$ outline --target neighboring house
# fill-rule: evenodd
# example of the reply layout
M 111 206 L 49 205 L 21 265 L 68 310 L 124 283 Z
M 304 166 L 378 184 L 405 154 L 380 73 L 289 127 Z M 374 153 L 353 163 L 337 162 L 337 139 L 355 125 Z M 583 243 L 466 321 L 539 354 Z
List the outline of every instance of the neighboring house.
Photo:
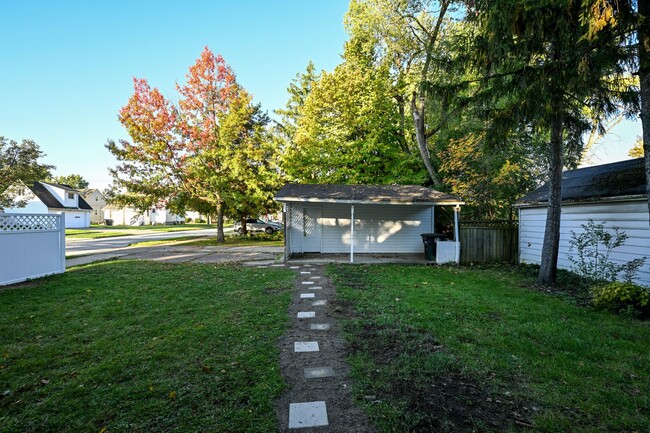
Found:
M 114 205 L 106 205 L 103 210 L 103 214 L 104 220 L 108 219 L 113 220 L 112 225 L 129 225 L 133 226 L 150 225 L 167 225 L 182 224 L 185 222 L 185 218 L 174 213 L 163 207 L 154 207 L 143 212 L 130 207 L 118 207 Z
M 558 267 L 571 270 L 572 264 L 568 258 L 572 230 L 578 234 L 582 232 L 581 225 L 586 224 L 590 218 L 597 224 L 603 223 L 606 228 L 618 227 L 627 234 L 628 238 L 624 245 L 613 250 L 610 259 L 613 263 L 622 264 L 636 258 L 649 257 L 637 276 L 637 282 L 650 286 L 650 230 L 647 197 L 645 190 L 645 175 L 643 157 L 614 163 L 568 171 L 563 174 L 562 195 L 561 235 L 559 250 Z M 519 210 L 519 255 L 521 263 L 540 263 L 544 235 L 548 201 L 548 185 L 544 185 L 520 199 L 515 205 Z
M 84 228 L 90 226 L 90 219 L 92 208 L 79 194 L 78 191 L 66 185 L 42 182 L 36 182 L 29 186 L 23 184 L 11 186 L 15 191 L 18 200 L 27 202 L 26 207 L 5 208 L 4 211 L 8 213 L 40 213 L 44 214 L 49 213 L 63 213 L 65 216 L 65 228 Z
M 352 262 L 356 253 L 422 253 L 424 249 L 421 234 L 435 232 L 435 211 L 437 206 L 452 206 L 457 211 L 463 203 L 459 198 L 424 187 L 411 185 L 326 185 L 286 184 L 275 196 L 275 200 L 284 203 L 285 239 L 285 258 L 297 253 L 349 253 Z M 460 242 L 442 242 L 437 242 L 436 262 L 458 261 L 460 252 Z M 454 212 L 456 219 L 455 239 L 457 239 L 458 212 Z
M 84 199 L 92 208 L 91 217 L 91 223 L 95 224 L 99 224 L 104 222 L 103 213 L 103 209 L 107 203 L 102 193 L 98 189 L 86 188 L 87 189 L 80 190 L 79 193 Z

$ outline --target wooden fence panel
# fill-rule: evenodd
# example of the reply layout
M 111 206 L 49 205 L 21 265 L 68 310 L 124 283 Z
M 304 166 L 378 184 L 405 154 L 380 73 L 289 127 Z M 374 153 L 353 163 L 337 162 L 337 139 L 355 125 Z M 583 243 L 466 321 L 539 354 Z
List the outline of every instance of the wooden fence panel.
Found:
M 460 229 L 461 251 L 461 263 L 471 263 L 504 262 L 517 263 L 518 255 L 518 227 L 516 222 L 502 221 L 489 221 L 485 222 L 463 222 Z

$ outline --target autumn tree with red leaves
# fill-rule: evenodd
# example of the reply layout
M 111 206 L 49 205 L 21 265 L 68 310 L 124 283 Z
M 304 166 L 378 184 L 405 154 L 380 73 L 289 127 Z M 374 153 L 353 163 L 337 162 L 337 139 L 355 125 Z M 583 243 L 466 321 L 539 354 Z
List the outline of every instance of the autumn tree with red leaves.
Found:
M 157 88 L 152 88 L 145 79 L 134 78 L 134 93 L 119 114 L 119 120 L 125 127 L 132 140 L 109 141 L 106 146 L 116 157 L 120 163 L 111 173 L 114 179 L 115 202 L 145 209 L 162 202 L 171 209 L 181 211 L 188 207 L 212 208 L 217 217 L 218 241 L 224 241 L 223 224 L 226 209 L 239 216 L 244 212 L 259 212 L 271 202 L 272 192 L 277 182 L 277 173 L 271 140 L 266 135 L 264 125 L 268 120 L 261 112 L 259 105 L 252 105 L 252 98 L 236 81 L 235 74 L 220 55 L 215 55 L 206 47 L 194 65 L 189 68 L 185 84 L 176 86 L 180 96 L 177 105 L 164 97 Z

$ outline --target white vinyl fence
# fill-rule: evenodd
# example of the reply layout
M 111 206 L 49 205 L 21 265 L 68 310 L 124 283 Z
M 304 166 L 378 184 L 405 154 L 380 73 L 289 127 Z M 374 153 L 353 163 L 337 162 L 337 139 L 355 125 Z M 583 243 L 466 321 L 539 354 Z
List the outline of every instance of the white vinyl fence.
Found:
M 65 226 L 63 214 L 10 214 L 0 213 L 0 285 L 6 285 L 65 271 Z

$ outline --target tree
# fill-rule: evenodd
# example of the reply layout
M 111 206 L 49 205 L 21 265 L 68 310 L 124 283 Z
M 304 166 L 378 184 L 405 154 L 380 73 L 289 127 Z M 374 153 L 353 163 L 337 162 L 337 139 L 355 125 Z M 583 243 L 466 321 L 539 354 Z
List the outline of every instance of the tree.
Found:
M 293 137 L 283 156 L 283 169 L 290 179 L 302 182 L 337 183 L 355 184 L 362 183 L 373 183 L 420 182 L 422 178 L 413 158 L 408 158 L 403 153 L 399 128 L 398 113 L 391 95 L 393 91 L 386 68 L 376 68 L 355 52 L 354 40 L 347 43 L 343 61 L 332 73 L 323 72 L 318 82 L 313 85 L 302 106 Z
M 28 186 L 36 181 L 42 180 L 50 176 L 50 170 L 54 168 L 53 166 L 39 163 L 39 159 L 45 156 L 38 145 L 32 140 L 23 140 L 19 143 L 13 140 L 9 140 L 4 137 L 0 136 L 0 208 L 5 207 L 21 207 L 26 204 L 23 202 L 14 202 L 16 195 L 16 191 L 7 191 L 7 189 L 21 182 Z
M 84 189 L 89 186 L 89 182 L 84 179 L 81 175 L 77 174 L 71 174 L 66 176 L 56 176 L 49 179 L 48 181 L 55 183 L 67 185 L 75 189 Z
M 584 37 L 588 31 L 590 10 L 578 2 L 550 0 L 543 1 L 523 0 L 514 3 L 507 0 L 475 1 L 473 11 L 481 29 L 480 36 L 477 40 L 476 63 L 484 69 L 484 96 L 491 96 L 495 109 L 492 114 L 495 128 L 511 128 L 513 124 L 530 125 L 535 131 L 548 131 L 549 137 L 547 153 L 548 163 L 549 201 L 541 265 L 537 283 L 545 285 L 554 283 L 557 267 L 561 206 L 561 183 L 566 149 L 578 154 L 582 147 L 583 134 L 589 127 L 589 119 L 584 116 L 586 108 L 596 119 L 604 119 L 619 109 L 617 102 L 633 103 L 634 92 L 624 88 L 625 67 L 612 59 L 623 59 L 622 40 L 623 34 L 611 30 L 606 38 L 591 39 Z
M 637 139 L 635 143 L 631 149 L 629 150 L 628 155 L 633 158 L 637 158 L 644 157 L 644 154 L 643 141 L 641 137 L 637 137 Z
M 264 190 L 265 172 L 251 168 L 265 165 L 266 161 L 260 158 L 271 158 L 267 152 L 256 152 L 262 145 L 258 140 L 257 128 L 253 126 L 260 109 L 251 106 L 251 97 L 236 81 L 234 73 L 221 56 L 216 56 L 206 47 L 200 57 L 189 69 L 184 86 L 176 84 L 180 97 L 176 105 L 163 96 L 158 89 L 150 87 L 146 80 L 134 78 L 134 94 L 120 111 L 119 120 L 126 128 L 133 142 L 121 141 L 117 143 L 111 141 L 106 145 L 122 164 L 112 171 L 116 190 L 125 190 L 116 195 L 114 202 L 125 202 L 143 209 L 162 202 L 172 210 L 181 210 L 189 205 L 204 209 L 210 205 L 217 219 L 217 241 L 224 242 L 223 224 L 226 208 L 236 208 L 234 201 L 242 191 L 249 193 L 256 188 Z M 260 197 L 250 194 L 248 200 Z

